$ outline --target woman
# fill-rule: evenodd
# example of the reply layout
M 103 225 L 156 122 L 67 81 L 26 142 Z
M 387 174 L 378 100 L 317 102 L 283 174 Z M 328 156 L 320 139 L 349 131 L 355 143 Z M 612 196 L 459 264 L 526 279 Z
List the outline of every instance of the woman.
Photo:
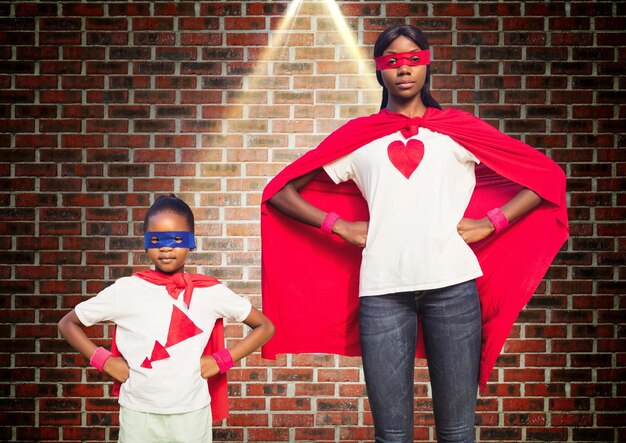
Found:
M 484 386 L 513 321 L 538 284 L 567 235 L 563 173 L 557 165 L 527 145 L 506 136 L 480 120 L 459 111 L 442 111 L 430 94 L 430 55 L 426 38 L 416 27 L 398 24 L 381 33 L 374 48 L 378 82 L 383 86 L 383 103 L 379 114 L 351 121 L 327 138 L 321 145 L 282 171 L 265 189 L 262 224 L 264 310 L 284 333 L 266 346 L 264 356 L 271 357 L 278 352 L 334 352 L 347 355 L 361 354 L 377 442 L 413 442 L 413 381 L 415 350 L 427 356 L 438 442 L 473 442 L 477 385 Z M 357 302 L 355 298 L 355 266 L 360 264 Z M 337 236 L 326 240 L 306 225 Z M 482 167 L 482 181 L 476 182 L 475 165 Z M 355 318 L 358 314 L 360 337 L 355 341 Z M 363 248 L 360 258 L 352 245 Z M 519 269 L 518 262 L 526 263 L 527 269 Z M 422 333 L 417 345 L 418 327 Z

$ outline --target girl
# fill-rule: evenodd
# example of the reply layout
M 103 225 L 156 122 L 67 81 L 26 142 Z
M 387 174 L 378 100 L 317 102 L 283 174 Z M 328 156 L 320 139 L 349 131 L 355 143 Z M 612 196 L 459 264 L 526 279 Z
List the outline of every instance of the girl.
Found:
M 315 149 L 282 171 L 264 190 L 262 214 L 264 309 L 282 331 L 263 348 L 265 358 L 280 352 L 333 352 L 348 355 L 361 354 L 377 442 L 413 442 L 413 390 L 415 354 L 427 356 L 437 437 L 439 442 L 473 442 L 477 386 L 484 387 L 513 321 L 536 287 L 567 235 L 563 172 L 556 164 L 525 144 L 508 137 L 478 119 L 457 110 L 443 111 L 430 94 L 430 50 L 424 35 L 413 26 L 397 25 L 383 31 L 374 48 L 378 82 L 384 87 L 381 113 L 347 122 Z M 477 164 L 482 168 L 477 184 Z
M 195 248 L 193 214 L 187 204 L 173 195 L 157 199 L 147 212 L 144 223 L 144 247 L 156 270 L 137 273 L 120 279 L 94 297 L 79 304 L 59 322 L 59 329 L 63 337 L 95 367 L 119 382 L 120 423 L 119 442 L 212 442 L 211 422 L 225 418 L 227 414 L 226 380 L 224 374 L 233 364 L 256 350 L 272 336 L 274 329 L 268 318 L 250 305 L 248 301 L 236 295 L 212 277 L 183 273 L 189 252 Z M 113 321 L 117 326 L 112 352 L 96 346 L 81 329 L 104 321 Z M 253 330 L 230 350 L 223 348 L 223 331 L 222 318 L 245 323 Z

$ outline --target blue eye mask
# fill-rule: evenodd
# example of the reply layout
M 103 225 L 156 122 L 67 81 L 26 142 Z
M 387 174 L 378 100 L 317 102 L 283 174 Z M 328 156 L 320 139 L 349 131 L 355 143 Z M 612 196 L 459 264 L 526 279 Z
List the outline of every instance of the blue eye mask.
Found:
M 144 249 L 160 248 L 164 247 L 177 248 L 182 248 L 195 249 L 196 245 L 193 233 L 184 231 L 170 231 L 166 232 L 144 232 Z

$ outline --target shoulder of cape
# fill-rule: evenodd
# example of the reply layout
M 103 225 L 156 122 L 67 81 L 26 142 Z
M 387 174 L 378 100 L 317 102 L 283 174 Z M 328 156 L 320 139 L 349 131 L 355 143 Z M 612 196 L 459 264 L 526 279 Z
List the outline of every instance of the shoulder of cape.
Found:
M 456 136 L 465 137 L 470 136 L 478 131 L 484 134 L 488 134 L 495 139 L 520 141 L 515 139 L 504 133 L 486 121 L 468 112 L 454 108 L 443 110 L 437 110 L 428 115 L 427 122 L 443 131 L 449 131 Z
M 480 131 L 484 134 L 488 134 L 501 145 L 506 145 L 508 149 L 514 146 L 517 150 L 516 155 L 522 152 L 526 155 L 534 159 L 535 165 L 540 163 L 544 169 L 545 173 L 552 177 L 554 182 L 558 182 L 560 187 L 565 188 L 566 175 L 562 168 L 545 154 L 525 143 L 502 132 L 484 120 L 469 113 L 458 109 L 449 109 L 433 115 L 433 121 L 439 118 L 445 117 L 446 126 L 449 124 L 454 124 L 454 131 L 466 138 L 476 131 Z M 530 186 L 526 186 L 532 189 L 536 189 Z M 517 167 L 521 166 L 517 163 Z
M 429 108 L 428 114 L 425 116 L 430 120 L 436 121 L 439 120 L 444 120 L 448 121 L 474 123 L 478 122 L 487 123 L 478 117 L 466 111 L 458 109 L 452 108 L 441 110 L 434 108 Z
M 351 136 L 375 125 L 406 118 L 398 114 L 394 114 L 379 112 L 370 115 L 354 118 L 346 122 L 331 133 L 325 138 L 322 144 L 326 141 L 345 137 L 349 135 Z M 442 122 L 457 123 L 455 124 L 466 123 L 479 123 L 487 124 L 486 122 L 468 112 L 452 108 L 444 110 L 440 110 L 435 108 L 428 108 L 427 114 L 423 118 L 433 121 L 433 123 Z
M 369 128 L 382 120 L 379 114 L 373 114 L 366 116 L 358 117 L 347 121 L 329 134 L 320 142 L 318 146 L 304 154 L 300 159 L 317 158 L 323 152 L 328 152 L 328 147 L 344 146 L 354 140 L 358 136 L 368 132 Z

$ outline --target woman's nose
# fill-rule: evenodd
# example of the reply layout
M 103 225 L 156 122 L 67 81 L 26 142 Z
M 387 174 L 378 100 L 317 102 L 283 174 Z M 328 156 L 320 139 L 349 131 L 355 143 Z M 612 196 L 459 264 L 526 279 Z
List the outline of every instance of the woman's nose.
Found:
M 410 71 L 410 67 L 407 65 L 402 65 L 397 68 L 397 72 L 398 74 L 402 74 L 409 73 Z

